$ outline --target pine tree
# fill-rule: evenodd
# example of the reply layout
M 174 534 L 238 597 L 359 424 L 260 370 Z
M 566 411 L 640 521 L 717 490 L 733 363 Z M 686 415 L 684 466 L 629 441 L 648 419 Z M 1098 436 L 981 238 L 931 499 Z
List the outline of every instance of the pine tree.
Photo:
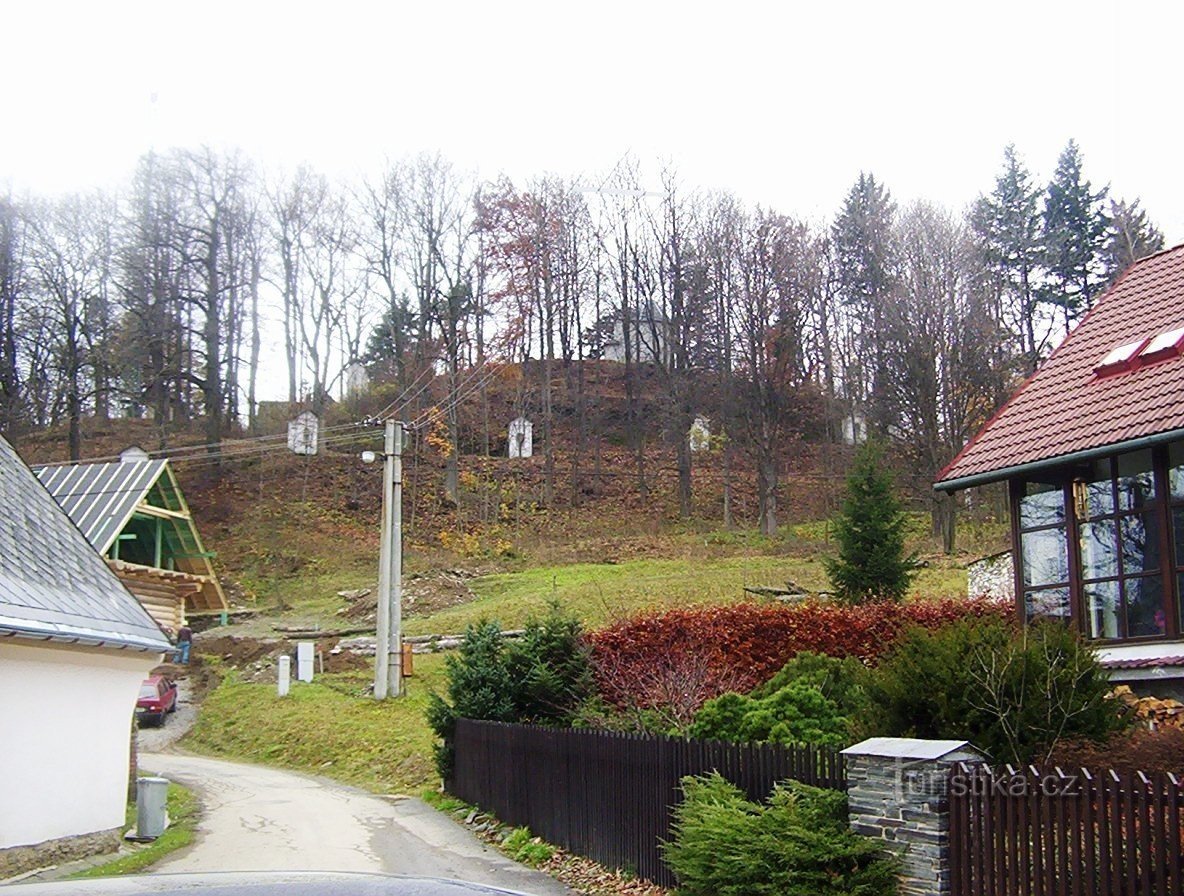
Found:
M 873 440 L 861 446 L 847 480 L 846 495 L 835 528 L 839 549 L 838 557 L 825 559 L 827 573 L 838 596 L 850 602 L 878 599 L 900 600 L 905 596 L 917 566 L 915 555 L 905 556 L 905 513 L 895 493 L 892 476 L 884 466 L 882 452 Z
M 1104 281 L 1102 258 L 1109 222 L 1103 206 L 1109 187 L 1094 192 L 1090 181 L 1083 176 L 1081 152 L 1075 142 L 1071 139 L 1060 157 L 1046 196 L 1044 219 L 1045 237 L 1048 253 L 1047 265 L 1053 278 L 1053 291 L 1047 299 L 1063 308 L 1066 327 L 1092 307 L 1094 298 L 1101 292 Z

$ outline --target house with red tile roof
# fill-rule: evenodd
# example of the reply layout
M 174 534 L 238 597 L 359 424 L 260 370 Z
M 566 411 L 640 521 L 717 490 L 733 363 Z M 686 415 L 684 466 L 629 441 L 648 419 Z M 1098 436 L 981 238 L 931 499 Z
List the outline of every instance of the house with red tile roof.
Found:
M 1095 643 L 1115 678 L 1184 680 L 1184 246 L 1178 246 L 1134 263 L 1051 355 L 939 475 L 934 488 L 948 492 L 1004 480 L 1009 489 L 1017 606 L 1024 621 L 1049 618 L 1067 621 Z

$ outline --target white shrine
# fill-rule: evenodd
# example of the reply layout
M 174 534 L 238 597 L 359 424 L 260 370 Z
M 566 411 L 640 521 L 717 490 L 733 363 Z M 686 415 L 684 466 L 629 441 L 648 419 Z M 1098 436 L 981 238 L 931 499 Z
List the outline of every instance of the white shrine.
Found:
M 711 444 L 710 419 L 699 414 L 695 419 L 688 432 L 688 444 L 691 452 L 700 452 L 710 450 Z
M 519 416 L 510 422 L 508 429 L 508 458 L 530 458 L 533 453 L 532 433 L 533 423 L 523 416 Z
M 297 416 L 294 420 L 290 421 L 288 427 L 288 449 L 298 455 L 314 455 L 318 454 L 319 428 L 319 417 L 311 411 L 306 411 Z
M 347 366 L 344 377 L 346 397 L 356 398 L 368 392 L 370 384 L 370 378 L 366 366 L 357 360 Z

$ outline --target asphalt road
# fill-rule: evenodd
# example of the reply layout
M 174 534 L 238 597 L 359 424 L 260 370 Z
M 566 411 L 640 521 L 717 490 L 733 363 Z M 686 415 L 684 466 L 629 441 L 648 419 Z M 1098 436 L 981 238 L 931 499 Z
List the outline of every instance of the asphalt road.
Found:
M 509 860 L 443 814 L 414 798 L 386 799 L 319 778 L 269 768 L 185 755 L 143 752 L 139 756 L 140 774 L 155 773 L 196 790 L 203 806 L 195 844 L 160 862 L 154 872 L 187 872 L 265 870 L 301 870 L 374 872 L 460 879 L 541 896 L 570 896 L 571 891 L 550 877 Z

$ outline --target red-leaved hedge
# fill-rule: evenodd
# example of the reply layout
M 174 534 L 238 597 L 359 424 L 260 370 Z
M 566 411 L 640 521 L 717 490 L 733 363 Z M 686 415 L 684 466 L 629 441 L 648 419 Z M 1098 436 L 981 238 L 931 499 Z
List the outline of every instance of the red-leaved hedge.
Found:
M 930 629 L 968 616 L 1015 619 L 1014 604 L 983 600 L 946 600 L 903 603 L 879 602 L 856 605 L 810 602 L 789 606 L 752 603 L 668 611 L 635 617 L 589 634 L 601 697 L 616 706 L 642 708 L 668 706 L 672 699 L 689 704 L 682 709 L 694 710 L 704 701 L 727 691 L 745 692 L 770 679 L 796 652 L 809 651 L 839 657 L 854 656 L 869 664 L 881 657 L 904 629 L 917 625 Z

